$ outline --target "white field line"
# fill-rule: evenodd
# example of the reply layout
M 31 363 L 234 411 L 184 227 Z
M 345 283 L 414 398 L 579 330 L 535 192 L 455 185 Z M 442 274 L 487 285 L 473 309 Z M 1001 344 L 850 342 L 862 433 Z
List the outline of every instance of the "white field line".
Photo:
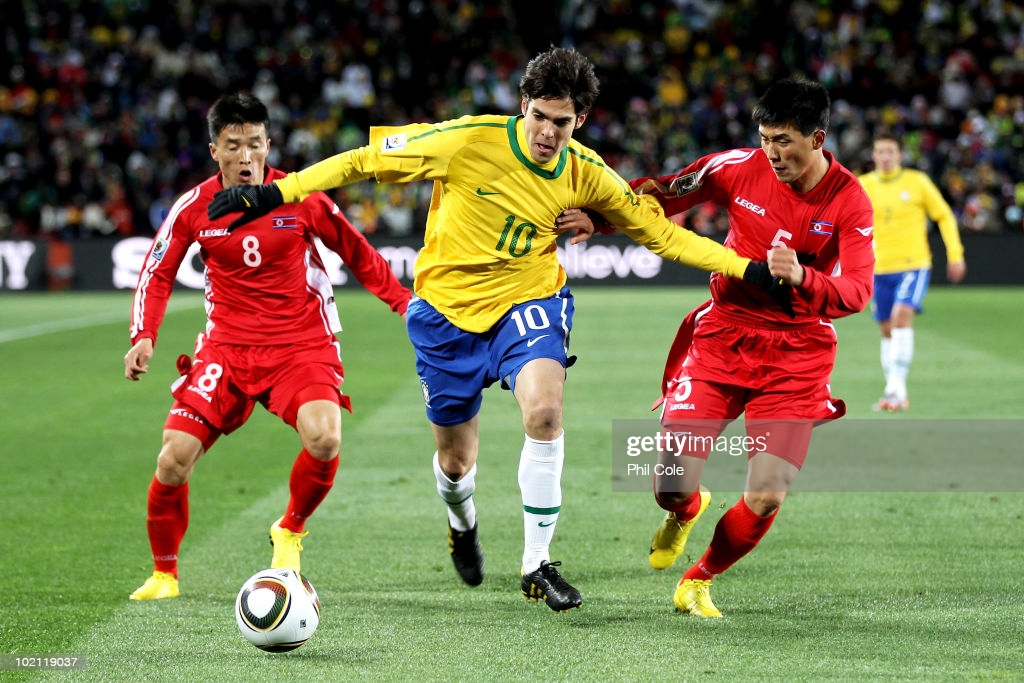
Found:
M 0 344 L 13 341 L 38 337 L 54 333 L 88 328 L 123 321 L 127 330 L 130 323 L 128 310 L 118 311 L 110 311 L 72 318 L 68 318 L 44 323 L 40 323 L 4 331 L 0 331 Z M 194 301 L 182 302 L 176 305 L 172 300 L 167 306 L 167 314 L 197 306 Z

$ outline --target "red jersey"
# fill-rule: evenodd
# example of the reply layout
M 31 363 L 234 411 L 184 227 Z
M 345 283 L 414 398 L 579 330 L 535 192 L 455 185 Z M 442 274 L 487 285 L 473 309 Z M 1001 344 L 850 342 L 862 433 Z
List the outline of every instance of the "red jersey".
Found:
M 711 294 L 720 312 L 754 322 L 767 320 L 783 324 L 816 322 L 823 316 L 830 318 L 861 312 L 872 295 L 874 258 L 872 246 L 873 208 L 858 179 L 825 150 L 829 168 L 822 180 L 809 192 L 799 193 L 777 179 L 764 152 L 760 148 L 733 150 L 705 156 L 678 172 L 658 179 L 670 192 L 658 198 L 669 216 L 682 212 L 708 200 L 726 209 L 729 227 L 725 245 L 753 260 L 765 261 L 768 250 L 773 246 L 786 246 L 799 252 L 805 273 L 802 285 L 792 288 L 791 299 L 796 318 L 790 318 L 777 301 L 753 284 L 716 273 L 711 276 Z M 629 183 L 636 189 L 646 178 L 639 178 Z
M 131 344 L 147 336 L 155 341 L 179 267 L 192 243 L 198 241 L 205 270 L 206 337 L 212 342 L 256 346 L 290 344 L 334 334 L 341 329 L 330 280 L 316 248 L 315 237 L 339 255 L 362 285 L 399 313 L 403 313 L 412 294 L 395 277 L 388 264 L 344 216 L 339 208 L 322 192 L 314 193 L 300 203 L 286 204 L 232 232 L 226 230 L 233 216 L 211 221 L 207 216 L 207 206 L 222 185 L 220 172 L 182 195 L 174 204 L 157 233 L 141 271 L 132 307 Z M 265 183 L 286 176 L 283 172 L 266 168 Z

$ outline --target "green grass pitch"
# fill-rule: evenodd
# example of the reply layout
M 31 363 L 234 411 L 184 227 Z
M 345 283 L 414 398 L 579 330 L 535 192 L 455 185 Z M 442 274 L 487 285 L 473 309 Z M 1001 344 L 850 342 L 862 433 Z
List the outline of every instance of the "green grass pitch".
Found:
M 573 351 L 580 356 L 566 384 L 564 501 L 551 555 L 584 595 L 584 608 L 560 615 L 522 599 L 517 584 L 523 525 L 516 476 L 522 433 L 514 399 L 494 387 L 485 394 L 477 501 L 488 575 L 475 590 L 461 585 L 446 553 L 445 516 L 430 470 L 431 443 L 408 342 L 399 319 L 364 291 L 339 293 L 346 385 L 357 412 L 344 418 L 342 462 L 335 488 L 311 520 L 302 564 L 323 600 L 323 619 L 312 641 L 292 653 L 271 656 L 250 646 L 235 629 L 232 603 L 243 580 L 270 562 L 267 528 L 286 506 L 288 473 L 299 446 L 294 432 L 259 408 L 244 429 L 220 441 L 198 465 L 191 483 L 191 525 L 181 551 L 181 598 L 135 604 L 126 598 L 152 570 L 143 517 L 177 354 L 189 350 L 204 317 L 197 294 L 177 293 L 165 322 L 150 373 L 138 384 L 123 379 L 130 293 L 0 295 L 0 666 L 0 680 L 30 680 L 38 674 L 13 669 L 14 655 L 84 655 L 85 669 L 43 675 L 73 681 L 441 680 L 1020 680 L 1024 673 L 1024 584 L 1021 580 L 1024 498 L 1021 492 L 793 493 L 759 548 L 715 581 L 714 598 L 726 618 L 708 621 L 674 613 L 670 596 L 687 559 L 659 574 L 647 566 L 647 545 L 661 514 L 649 493 L 612 492 L 610 441 L 613 418 L 648 419 L 666 350 L 682 315 L 706 296 L 706 289 L 577 289 Z M 876 327 L 867 313 L 837 321 L 841 344 L 832 393 L 847 400 L 850 420 L 987 418 L 1020 419 L 1024 366 L 1020 323 L 1024 289 L 934 288 L 916 325 L 917 351 L 910 377 L 912 412 L 880 417 L 869 410 L 882 387 Z M 715 491 L 711 507 L 691 535 L 687 556 L 703 552 L 715 523 L 743 486 L 738 476 L 731 491 Z

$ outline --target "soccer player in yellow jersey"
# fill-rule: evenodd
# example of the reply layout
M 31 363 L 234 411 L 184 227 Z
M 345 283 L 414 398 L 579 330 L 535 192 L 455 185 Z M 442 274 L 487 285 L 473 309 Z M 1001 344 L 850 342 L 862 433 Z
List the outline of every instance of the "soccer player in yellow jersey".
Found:
M 448 507 L 449 548 L 454 565 L 464 582 L 477 586 L 483 579 L 483 555 L 478 541 L 474 489 L 479 442 L 478 417 L 483 389 L 496 382 L 513 392 L 520 408 L 525 435 L 518 476 L 523 501 L 525 538 L 520 587 L 527 599 L 542 599 L 553 610 L 562 611 L 582 605 L 581 594 L 560 575 L 548 552 L 561 505 L 560 477 L 564 458 L 562 399 L 567 366 L 573 364 L 568 349 L 574 306 L 556 251 L 556 237 L 567 229 L 575 232 L 574 243 L 589 238 L 595 227 L 575 207 L 587 207 L 657 254 L 691 266 L 753 281 L 767 288 L 772 280 L 765 262 L 754 262 L 673 223 L 655 200 L 638 194 L 594 152 L 571 138 L 595 103 L 599 85 L 590 61 L 574 49 L 552 48 L 530 61 L 520 82 L 522 116 L 473 115 L 445 122 L 370 128 L 370 145 L 344 152 L 271 184 L 220 193 L 209 210 L 211 218 L 241 211 L 237 227 L 285 202 L 296 202 L 313 192 L 372 178 L 380 182 L 435 181 L 423 246 L 414 269 L 414 297 L 407 312 L 408 333 L 413 344 L 427 414 L 437 443 L 433 463 L 438 491 Z
M 954 284 L 961 282 L 966 274 L 964 254 L 954 213 L 936 186 L 924 172 L 901 167 L 902 145 L 899 138 L 889 132 L 875 136 L 872 152 L 875 169 L 859 178 L 872 203 L 874 210 L 875 279 L 872 312 L 881 329 L 881 363 L 886 380 L 883 396 L 875 405 L 875 410 L 900 411 L 909 408 L 906 380 L 914 351 L 913 319 L 916 313 L 920 313 L 930 278 L 932 259 L 927 237 L 928 218 L 937 223 L 947 254 L 947 278 Z

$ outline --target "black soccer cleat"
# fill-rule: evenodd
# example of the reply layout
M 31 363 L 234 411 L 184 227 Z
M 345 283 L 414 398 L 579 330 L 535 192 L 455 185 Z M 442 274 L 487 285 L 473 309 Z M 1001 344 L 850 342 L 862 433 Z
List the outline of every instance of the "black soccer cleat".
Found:
M 582 604 L 581 594 L 564 579 L 555 568 L 562 562 L 554 562 L 542 561 L 540 566 L 536 571 L 522 575 L 521 584 L 522 593 L 527 600 L 537 601 L 542 598 L 548 606 L 556 612 L 565 612 L 572 608 L 579 608 Z
M 449 550 L 455 568 L 462 580 L 470 586 L 477 586 L 482 583 L 484 576 L 484 558 L 477 534 L 477 525 L 466 531 L 456 531 L 449 525 L 448 530 Z

